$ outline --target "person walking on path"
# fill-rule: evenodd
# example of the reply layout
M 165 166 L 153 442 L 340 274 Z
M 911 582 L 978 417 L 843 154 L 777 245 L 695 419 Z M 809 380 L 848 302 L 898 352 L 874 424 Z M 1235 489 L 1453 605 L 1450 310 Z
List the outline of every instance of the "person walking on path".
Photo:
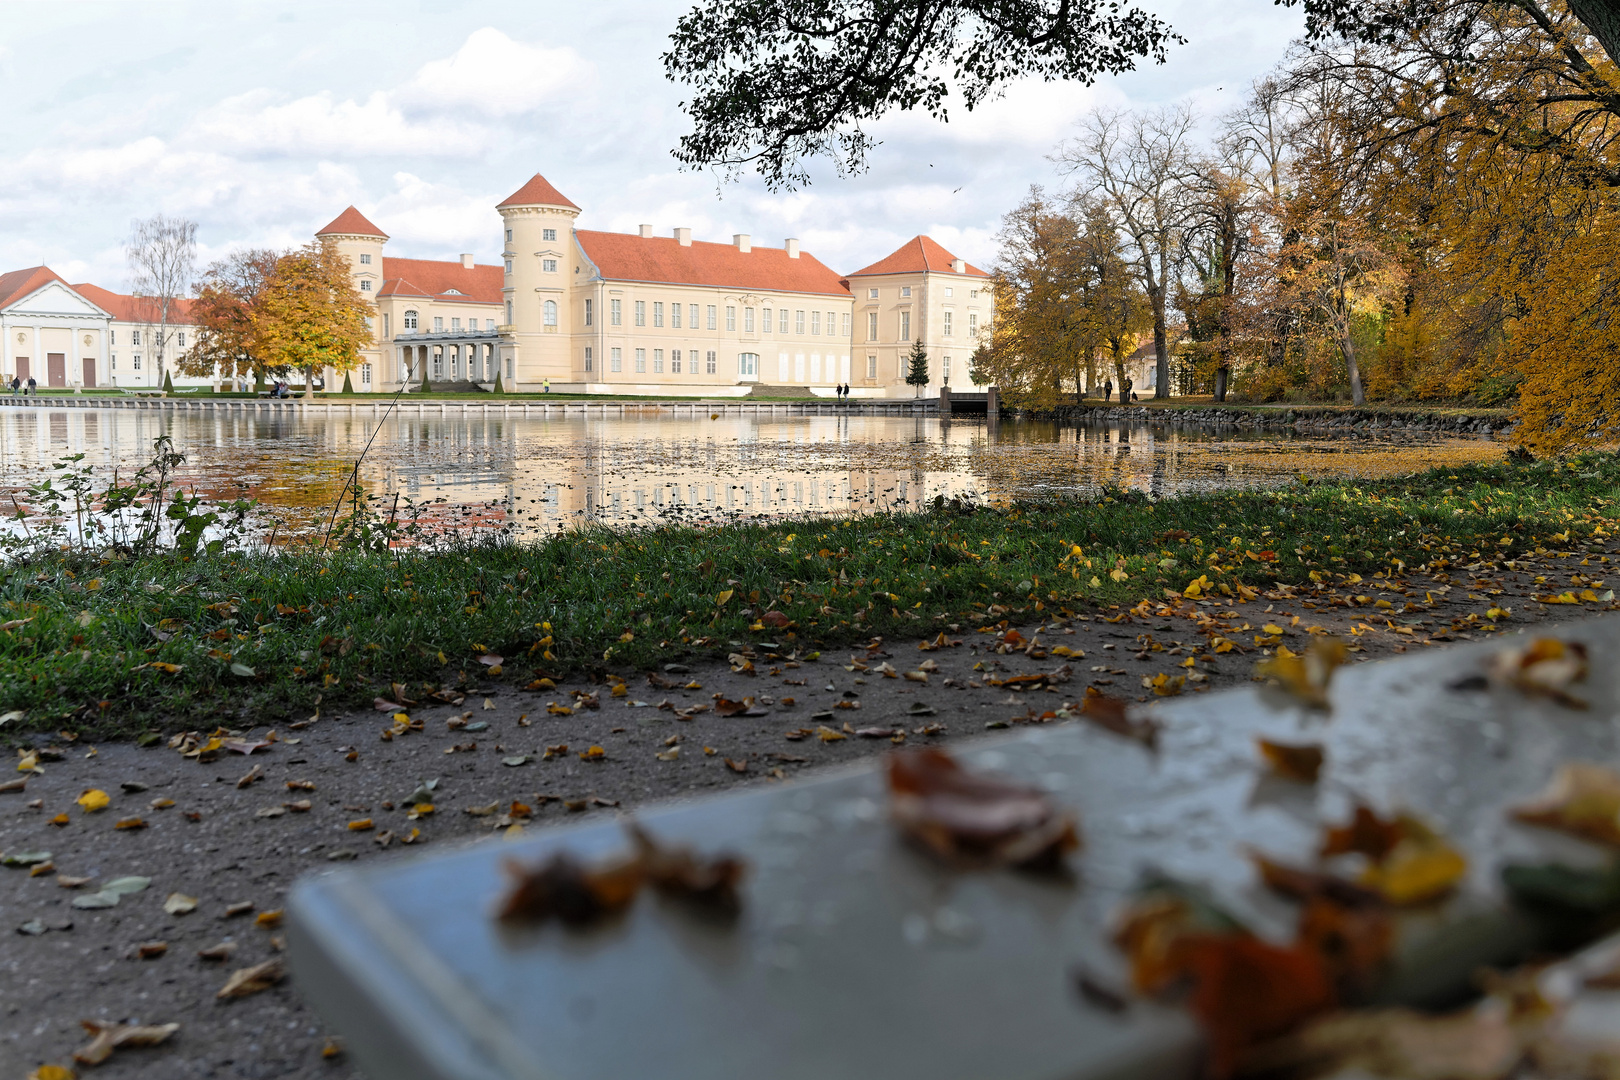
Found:
M 1113 390 L 1113 384 L 1111 378 L 1103 383 L 1103 391 L 1105 403 L 1106 402 L 1110 401 Z
M 1122 383 L 1120 390 L 1120 399 L 1122 403 L 1128 403 L 1132 400 L 1133 382 L 1130 378 L 1126 378 Z
M 549 376 L 543 379 L 543 392 L 547 394 L 551 392 Z
M 37 396 L 37 383 L 34 377 L 30 376 L 27 382 L 26 396 Z
M 13 396 L 18 395 L 21 387 L 21 382 L 19 377 L 14 376 L 10 382 L 9 387 Z

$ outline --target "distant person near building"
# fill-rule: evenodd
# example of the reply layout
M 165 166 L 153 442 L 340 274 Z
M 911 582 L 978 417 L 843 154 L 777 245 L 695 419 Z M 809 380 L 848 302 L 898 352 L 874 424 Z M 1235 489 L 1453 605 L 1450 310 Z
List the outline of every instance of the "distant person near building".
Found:
M 37 396 L 37 382 L 31 375 L 26 384 L 27 387 L 26 392 L 27 396 Z
M 551 392 L 549 376 L 543 380 L 543 392 L 547 394 Z
M 1105 402 L 1110 401 L 1113 390 L 1113 384 L 1111 378 L 1103 383 L 1103 393 Z

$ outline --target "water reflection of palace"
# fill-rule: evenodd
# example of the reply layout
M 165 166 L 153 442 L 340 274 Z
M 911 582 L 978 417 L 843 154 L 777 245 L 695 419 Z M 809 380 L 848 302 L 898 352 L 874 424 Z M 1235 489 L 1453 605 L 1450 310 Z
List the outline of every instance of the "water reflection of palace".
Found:
M 1499 457 L 1499 445 L 1456 439 L 1393 443 L 1117 424 L 1081 427 L 1035 422 L 999 424 L 909 416 L 720 417 L 642 411 L 623 419 L 540 419 L 491 414 L 437 417 L 328 414 L 320 416 L 49 408 L 0 410 L 0 486 L 14 492 L 52 472 L 52 463 L 75 453 L 106 476 L 115 468 L 125 477 L 151 459 L 153 440 L 167 434 L 187 460 L 175 479 L 213 497 L 252 496 L 291 524 L 325 519 L 353 476 L 373 499 L 432 506 L 434 519 L 445 523 L 514 524 L 522 531 L 546 532 L 584 522 L 623 524 L 916 508 L 938 496 L 970 495 L 993 503 L 1033 495 L 1096 491 L 1109 486 L 1136 488 L 1157 497 L 1183 491 L 1284 484 L 1299 473 L 1320 477 L 1372 477 Z

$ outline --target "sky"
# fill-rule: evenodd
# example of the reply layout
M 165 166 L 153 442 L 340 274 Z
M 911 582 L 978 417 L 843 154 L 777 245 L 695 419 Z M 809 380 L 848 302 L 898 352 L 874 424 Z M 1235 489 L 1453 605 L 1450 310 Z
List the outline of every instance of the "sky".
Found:
M 582 209 L 579 227 L 615 231 L 691 229 L 696 239 L 727 241 L 739 231 L 768 246 L 790 236 L 840 273 L 859 269 L 923 232 L 980 267 L 993 264 L 998 221 L 1034 183 L 1060 189 L 1065 182 L 1048 156 L 1086 112 L 1099 106 L 1143 107 L 1188 100 L 1208 119 L 1240 104 L 1250 83 L 1279 63 L 1303 16 L 1264 0 L 1144 0 L 1189 40 L 1171 50 L 1169 61 L 1093 85 L 1015 82 L 1002 99 L 939 123 L 922 114 L 892 115 L 869 129 L 881 140 L 864 174 L 845 178 L 819 167 L 807 190 L 773 194 L 755 179 L 726 184 L 710 172 L 681 172 L 670 153 L 688 127 L 679 107 L 683 88 L 665 81 L 659 57 L 686 2 L 590 3 L 394 0 L 386 4 L 166 0 L 0 0 L 0 92 L 8 103 L 0 192 L 0 272 L 46 263 L 69 280 L 125 291 L 130 277 L 122 247 L 134 221 L 159 212 L 197 221 L 200 265 L 242 246 L 293 247 L 353 203 L 389 236 L 388 256 L 498 261 L 502 224 L 493 207 L 539 171 Z

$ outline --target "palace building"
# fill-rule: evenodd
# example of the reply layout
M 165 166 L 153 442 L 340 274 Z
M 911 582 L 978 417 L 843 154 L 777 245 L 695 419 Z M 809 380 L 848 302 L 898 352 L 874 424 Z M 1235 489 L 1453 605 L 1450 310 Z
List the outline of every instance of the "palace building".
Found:
M 859 396 L 910 396 L 908 354 L 916 337 L 929 349 L 932 385 L 969 385 L 968 360 L 992 313 L 986 276 L 927 237 L 917 237 L 884 259 L 852 275 L 838 275 L 790 238 L 779 247 L 756 245 L 746 233 L 724 243 L 696 240 L 686 227 L 658 237 L 648 224 L 632 235 L 579 229 L 579 207 L 538 174 L 496 207 L 503 226 L 501 264 L 397 259 L 382 254 L 389 237 L 351 206 L 315 235 L 336 244 L 351 262 L 356 288 L 376 305 L 377 344 L 364 358 L 355 389 L 390 392 L 404 386 L 468 383 L 532 392 L 548 383 L 558 392 L 745 396 L 757 385 L 805 387 L 828 394 L 841 382 Z
M 804 387 L 824 396 L 846 383 L 857 397 L 911 396 L 909 354 L 916 340 L 928 349 L 931 391 L 943 385 L 970 387 L 969 359 L 989 327 L 992 309 L 987 276 L 924 235 L 913 238 L 883 260 L 841 276 L 789 237 L 780 246 L 756 245 L 747 233 L 723 243 L 696 239 L 688 227 L 657 236 L 650 224 L 629 235 L 578 228 L 581 209 L 538 173 L 495 208 L 502 220 L 500 261 L 480 264 L 468 253 L 456 261 L 397 258 L 384 253 L 390 237 L 351 205 L 314 235 L 347 256 L 355 289 L 372 305 L 374 341 L 349 379 L 359 392 L 389 392 L 422 386 L 505 389 L 644 395 L 744 396 L 757 387 Z M 219 385 L 219 378 L 179 376 L 173 362 L 195 341 L 195 328 L 185 324 L 190 303 L 180 300 L 165 337 L 153 318 L 152 301 L 86 284 L 72 285 L 44 266 L 0 274 L 0 372 L 51 387 L 156 387 L 168 372 L 177 387 Z M 326 386 L 342 383 L 341 373 L 326 372 Z

